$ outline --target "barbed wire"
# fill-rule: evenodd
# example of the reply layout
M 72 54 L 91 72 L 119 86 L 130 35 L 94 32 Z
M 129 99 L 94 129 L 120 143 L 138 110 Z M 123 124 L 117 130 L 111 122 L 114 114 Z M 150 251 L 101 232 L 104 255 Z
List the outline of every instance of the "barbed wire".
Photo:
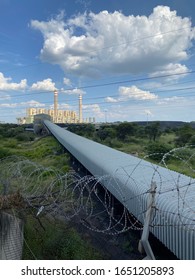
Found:
M 152 227 L 166 226 L 185 229 L 189 231 L 195 231 L 195 171 L 194 167 L 195 161 L 195 154 L 194 145 L 188 145 L 183 147 L 175 148 L 166 153 L 159 153 L 153 155 L 161 155 L 161 159 L 156 167 L 156 171 L 162 175 L 162 171 L 161 166 L 166 169 L 166 175 L 169 180 L 169 184 L 166 184 L 162 181 L 159 185 L 156 193 L 155 206 L 155 211 L 161 218 L 156 219 L 153 216 L 153 223 L 150 223 Z M 165 209 L 162 209 L 159 204 L 160 199 L 158 199 L 164 195 L 165 197 L 171 196 L 173 200 L 172 203 L 176 205 L 173 210 L 170 206 Z M 177 169 L 179 169 L 179 173 L 171 170 L 171 163 L 175 160 Z M 152 155 L 148 155 L 146 159 L 154 157 Z M 179 222 L 175 223 L 175 216 Z M 190 176 L 185 175 L 186 170 Z M 154 171 L 153 180 L 156 175 Z M 166 210 L 168 208 L 171 210 Z
M 193 173 L 194 169 L 191 163 L 195 154 L 191 152 L 188 158 L 184 151 L 190 147 L 184 147 L 171 150 L 167 153 L 162 155 L 159 165 L 147 162 L 141 158 L 136 164 L 118 168 L 115 173 L 111 175 L 95 176 L 89 175 L 81 176 L 73 170 L 64 174 L 52 168 L 44 167 L 24 157 L 12 156 L 0 160 L 0 209 L 16 208 L 19 212 L 22 209 L 32 209 L 37 216 L 47 214 L 53 215 L 55 217 L 70 220 L 77 217 L 83 225 L 93 231 L 114 235 L 122 233 L 131 229 L 136 230 L 142 230 L 146 212 L 148 208 L 147 201 L 152 182 L 156 182 L 157 186 L 155 201 L 155 207 L 151 221 L 151 227 L 169 226 L 173 225 L 173 216 L 177 216 L 180 222 L 178 226 L 186 228 L 188 230 L 195 230 L 195 209 L 191 201 L 195 197 L 190 197 L 189 193 L 194 192 L 195 179 L 179 173 L 174 172 L 169 169 L 170 158 L 179 160 L 183 167 L 187 167 Z M 166 198 L 172 194 L 176 211 L 171 208 L 170 210 L 162 210 L 161 204 L 162 200 L 158 198 L 163 198 L 166 204 Z M 160 155 L 156 153 L 145 157 L 148 159 L 155 155 Z

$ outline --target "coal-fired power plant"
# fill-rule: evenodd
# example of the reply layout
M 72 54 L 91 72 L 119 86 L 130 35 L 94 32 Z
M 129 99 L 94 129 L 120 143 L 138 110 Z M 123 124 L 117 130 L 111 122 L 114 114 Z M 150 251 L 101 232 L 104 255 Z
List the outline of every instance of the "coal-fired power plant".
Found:
M 29 124 L 34 122 L 34 119 L 36 115 L 45 114 L 49 115 L 54 123 L 78 123 L 82 124 L 83 123 L 95 123 L 95 117 L 86 117 L 84 120 L 82 109 L 83 111 L 82 104 L 82 94 L 79 95 L 77 101 L 78 99 L 78 112 L 77 112 L 73 110 L 66 110 L 60 109 L 60 105 L 58 102 L 58 93 L 57 89 L 53 91 L 54 96 L 54 100 L 53 107 L 48 108 L 42 107 L 31 107 L 26 109 L 26 116 L 17 118 L 18 124 Z

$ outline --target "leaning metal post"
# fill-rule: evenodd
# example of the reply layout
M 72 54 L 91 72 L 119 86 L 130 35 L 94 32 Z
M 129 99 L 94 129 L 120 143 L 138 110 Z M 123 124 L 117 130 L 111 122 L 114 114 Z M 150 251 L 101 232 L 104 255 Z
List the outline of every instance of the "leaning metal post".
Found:
M 147 255 L 145 259 L 150 259 L 155 260 L 155 258 L 152 250 L 148 240 L 149 234 L 149 228 L 153 211 L 154 206 L 156 189 L 157 187 L 155 182 L 151 182 L 151 187 L 148 199 L 148 203 L 144 224 L 143 230 L 141 238 L 139 242 L 138 249 L 140 253 L 143 253 L 145 250 L 146 255 Z

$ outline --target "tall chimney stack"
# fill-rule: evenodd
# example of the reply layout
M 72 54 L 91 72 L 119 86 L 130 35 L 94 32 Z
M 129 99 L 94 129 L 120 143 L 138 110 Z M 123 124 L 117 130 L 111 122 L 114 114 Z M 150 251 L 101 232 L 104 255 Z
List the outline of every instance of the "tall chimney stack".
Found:
M 79 98 L 79 123 L 82 123 L 83 122 L 82 111 L 82 96 L 80 93 Z
M 57 123 L 57 117 L 58 103 L 58 93 L 56 89 L 54 92 L 54 123 Z

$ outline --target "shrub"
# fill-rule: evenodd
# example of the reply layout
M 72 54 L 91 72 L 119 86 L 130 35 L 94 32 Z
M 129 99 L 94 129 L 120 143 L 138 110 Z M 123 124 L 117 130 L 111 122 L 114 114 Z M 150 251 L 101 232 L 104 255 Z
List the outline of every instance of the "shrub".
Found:
M 195 135 L 191 136 L 189 143 L 191 146 L 192 144 L 195 149 Z
M 160 161 L 161 161 L 164 155 L 165 154 L 169 152 L 172 148 L 171 146 L 166 144 L 156 143 L 155 142 L 150 144 L 149 144 L 146 149 L 147 152 L 149 156 L 149 158 L 159 162 Z
M 195 130 L 189 125 L 184 125 L 184 126 L 179 129 L 178 128 L 177 135 L 176 141 L 175 141 L 177 146 L 183 146 L 190 142 L 191 142 L 191 138 L 195 135 Z
M 0 158 L 3 158 L 11 155 L 10 151 L 9 150 L 4 148 L 0 148 Z
M 22 141 L 32 141 L 36 138 L 35 137 L 34 133 L 28 132 L 25 132 L 18 134 L 16 137 L 17 140 Z

